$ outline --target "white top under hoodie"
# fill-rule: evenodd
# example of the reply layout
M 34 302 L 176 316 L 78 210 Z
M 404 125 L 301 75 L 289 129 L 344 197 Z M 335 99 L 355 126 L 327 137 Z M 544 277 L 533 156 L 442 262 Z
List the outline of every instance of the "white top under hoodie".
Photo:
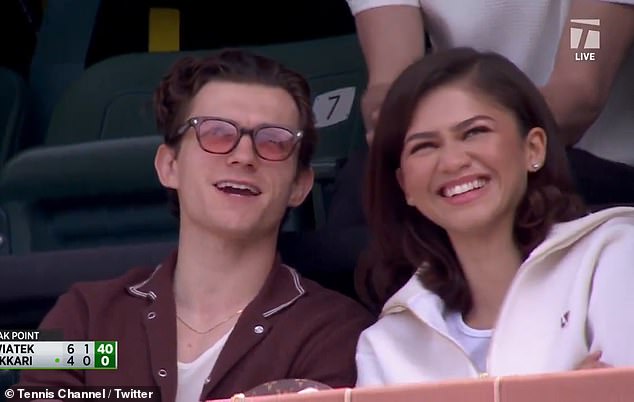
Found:
M 488 374 L 493 376 L 552 372 L 572 370 L 591 352 L 602 350 L 602 362 L 617 366 L 634 366 L 634 208 L 618 207 L 600 211 L 573 221 L 555 225 L 549 235 L 521 265 L 507 293 L 496 324 L 487 357 L 486 373 L 479 373 L 464 351 L 449 334 L 445 318 L 447 312 L 441 299 L 425 288 L 415 275 L 385 303 L 380 320 L 362 333 L 357 347 L 358 386 L 369 386 L 476 377 Z

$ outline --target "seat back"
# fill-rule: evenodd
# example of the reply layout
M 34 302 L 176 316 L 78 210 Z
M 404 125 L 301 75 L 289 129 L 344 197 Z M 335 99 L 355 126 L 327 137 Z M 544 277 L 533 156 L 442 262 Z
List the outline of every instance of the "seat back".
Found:
M 31 137 L 27 146 L 39 145 L 42 140 L 54 108 L 62 95 L 71 83 L 80 76 L 84 70 L 85 59 L 90 43 L 95 19 L 101 0 L 66 0 L 62 1 L 46 1 L 41 24 L 37 36 L 37 40 L 30 67 L 29 86 L 32 96 L 32 105 L 29 115 L 29 129 Z
M 12 253 L 22 254 L 27 252 L 128 243 L 172 240 L 177 234 L 177 225 L 169 218 L 151 160 L 159 142 L 151 104 L 152 94 L 159 81 L 174 62 L 185 55 L 201 56 L 210 52 L 187 52 L 131 54 L 108 59 L 89 68 L 68 90 L 55 108 L 43 146 L 20 153 L 0 178 L 0 205 L 6 213 L 8 223 L 0 226 L 10 231 Z M 314 164 L 317 174 L 315 190 L 305 205 L 290 214 L 283 230 L 309 230 L 322 223 L 325 215 L 324 193 L 336 174 L 337 167 L 364 134 L 358 105 L 360 93 L 365 84 L 365 65 L 355 35 L 310 41 L 258 47 L 250 50 L 280 61 L 308 78 L 312 90 L 319 137 L 319 143 Z
M 60 145 L 157 134 L 152 107 L 152 94 L 158 83 L 175 61 L 186 55 L 201 56 L 210 53 L 203 51 L 189 52 L 148 53 L 117 56 L 92 66 L 73 84 L 59 102 L 52 116 L 45 140 L 46 145 Z M 358 98 L 365 84 L 365 64 L 355 35 L 284 44 L 263 46 L 249 49 L 275 59 L 304 75 L 308 79 L 313 96 L 320 137 L 320 142 L 316 157 L 346 156 L 353 145 L 362 134 L 362 123 L 358 109 Z
M 5 396 L 5 391 L 12 386 L 18 382 L 19 371 L 13 370 L 0 370 L 0 394 Z
M 17 150 L 18 144 L 24 121 L 26 106 L 26 89 L 25 84 L 21 77 L 16 73 L 10 70 L 0 67 L 0 166 L 0 170 L 6 162 Z
M 118 55 L 156 50 L 151 46 L 153 36 L 169 37 L 170 32 L 176 35 L 169 40 L 176 45 L 173 50 L 213 49 L 228 46 L 260 45 L 304 40 L 355 33 L 354 20 L 346 4 L 340 0 L 322 0 L 306 4 L 292 0 L 278 0 L 274 2 L 250 2 L 247 7 L 241 3 L 226 1 L 172 0 L 81 0 L 47 1 L 42 0 L 44 12 L 31 65 L 29 86 L 32 90 L 34 106 L 31 111 L 30 126 L 32 139 L 30 145 L 40 145 L 56 104 L 72 82 L 82 76 L 86 67 Z M 166 9 L 178 15 L 170 24 L 157 23 L 152 17 L 155 11 Z M 18 1 L 8 1 L 19 8 Z M 283 29 L 270 29 L 270 27 L 283 27 Z

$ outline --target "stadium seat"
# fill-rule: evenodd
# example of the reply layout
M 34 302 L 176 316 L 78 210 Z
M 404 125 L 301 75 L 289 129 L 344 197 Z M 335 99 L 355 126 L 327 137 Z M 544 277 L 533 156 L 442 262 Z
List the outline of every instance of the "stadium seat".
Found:
M 54 109 L 57 102 L 69 85 L 82 74 L 84 70 L 86 54 L 89 48 L 95 19 L 101 0 L 65 0 L 63 1 L 47 1 L 37 37 L 37 41 L 31 63 L 29 78 L 29 87 L 31 91 L 33 105 L 30 111 L 29 134 L 34 138 L 29 138 L 26 145 L 30 146 L 39 144 L 46 130 L 50 116 Z
M 12 370 L 0 370 L 0 395 L 3 395 L 3 399 L 4 401 L 5 390 L 9 388 L 13 385 L 18 382 L 18 371 Z
M 292 0 L 279 0 L 275 2 L 252 2 L 245 13 L 245 4 L 225 1 L 203 2 L 196 0 L 136 0 L 132 2 L 125 0 L 66 0 L 43 2 L 45 6 L 31 65 L 29 86 L 32 90 L 34 106 L 31 111 L 28 146 L 41 143 L 55 106 L 69 86 L 80 77 L 86 67 L 118 55 L 156 50 L 152 46 L 152 11 L 169 10 L 178 16 L 171 27 L 160 24 L 162 38 L 167 35 L 166 28 L 177 33 L 178 38 L 171 38 L 177 47 L 171 46 L 175 51 L 219 48 L 229 46 L 258 46 L 295 41 L 303 41 L 332 36 L 351 34 L 355 32 L 354 20 L 346 4 L 340 0 L 321 0 L 308 5 Z M 248 25 L 249 29 L 237 29 L 237 22 L 242 28 Z M 214 23 L 208 24 L 212 15 Z
M 60 250 L 48 252 L 39 252 L 16 256 L 0 256 L 0 264 L 3 279 L 0 283 L 0 328 L 25 329 L 34 329 L 54 304 L 59 295 L 65 293 L 73 283 L 80 281 L 93 281 L 115 278 L 134 267 L 144 267 L 153 268 L 175 249 L 176 242 L 158 242 L 146 244 L 98 247 L 74 250 Z
M 16 152 L 19 141 L 19 136 L 22 131 L 24 120 L 26 105 L 26 90 L 25 85 L 21 77 L 11 70 L 0 67 L 0 106 L 0 173 L 2 172 L 5 164 L 10 157 Z M 8 233 L 8 221 L 6 213 L 0 208 L 0 255 L 7 254 L 10 249 Z
M 0 177 L 0 205 L 5 215 L 4 224 L 0 213 L 0 233 L 9 238 L 11 254 L 19 254 L 40 251 L 171 240 L 176 237 L 176 221 L 170 217 L 164 204 L 164 193 L 155 176 L 152 159 L 160 138 L 156 133 L 151 105 L 151 95 L 156 85 L 173 62 L 184 55 L 201 56 L 207 51 L 131 54 L 111 58 L 91 67 L 69 88 L 55 108 L 42 146 L 24 151 L 9 162 Z M 252 48 L 256 52 L 276 59 L 305 75 L 310 83 L 314 98 L 314 109 L 318 124 L 320 140 L 314 165 L 318 180 L 311 202 L 310 214 L 301 211 L 292 216 L 287 230 L 305 229 L 305 224 L 319 225 L 325 216 L 324 190 L 334 178 L 337 168 L 363 136 L 362 122 L 359 112 L 358 99 L 366 80 L 363 58 L 355 35 Z
M 25 84 L 20 76 L 11 70 L 0 67 L 0 104 L 0 169 L 15 152 L 18 144 L 18 137 L 21 132 L 24 121 L 26 106 L 26 91 Z

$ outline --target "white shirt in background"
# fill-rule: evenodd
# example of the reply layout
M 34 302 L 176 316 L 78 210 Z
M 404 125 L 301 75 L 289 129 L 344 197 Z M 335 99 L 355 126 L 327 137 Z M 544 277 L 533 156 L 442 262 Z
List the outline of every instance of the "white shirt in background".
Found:
M 503 55 L 515 64 L 538 86 L 546 84 L 552 72 L 560 38 L 564 30 L 570 27 L 568 16 L 571 4 L 571 0 L 480 0 L 458 1 L 434 0 L 347 0 L 353 15 L 371 8 L 393 5 L 407 5 L 420 8 L 424 18 L 424 25 L 434 49 L 444 49 L 458 47 L 472 47 L 480 51 L 492 51 Z M 603 111 L 576 146 L 602 158 L 634 165 L 634 47 L 625 58 L 622 68 L 616 77 Z M 609 2 L 634 5 L 634 0 L 604 0 Z M 581 63 L 590 61 L 577 61 Z

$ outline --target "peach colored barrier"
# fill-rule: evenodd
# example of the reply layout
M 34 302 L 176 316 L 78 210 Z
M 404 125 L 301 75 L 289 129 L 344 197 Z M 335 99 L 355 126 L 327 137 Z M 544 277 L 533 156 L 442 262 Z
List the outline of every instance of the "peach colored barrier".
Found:
M 634 369 L 605 369 L 587 370 L 558 374 L 534 376 L 516 377 L 500 381 L 499 392 L 501 402 L 634 402 Z
M 275 395 L 255 397 L 246 397 L 238 395 L 223 402 L 410 402 L 634 402 L 634 369 L 610 368 L 541 375 L 498 377 L 492 377 L 481 379 L 383 387 L 328 390 L 311 393 Z

